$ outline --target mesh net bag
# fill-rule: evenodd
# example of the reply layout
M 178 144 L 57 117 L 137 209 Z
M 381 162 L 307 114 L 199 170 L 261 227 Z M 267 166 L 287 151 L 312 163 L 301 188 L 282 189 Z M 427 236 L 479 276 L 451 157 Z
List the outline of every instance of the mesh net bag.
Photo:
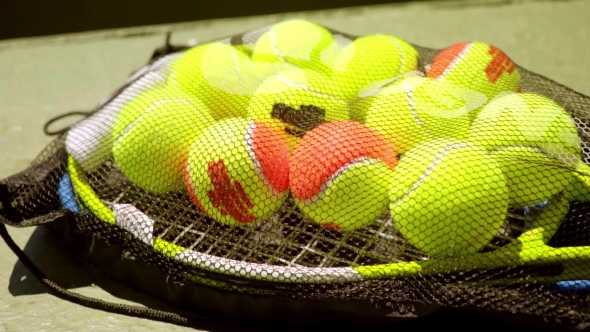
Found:
M 459 43 L 442 50 L 423 48 L 387 34 L 353 36 L 298 19 L 192 47 L 165 47 L 87 117 L 59 135 L 26 170 L 0 182 L 0 222 L 17 227 L 45 224 L 89 261 L 121 280 L 168 302 L 193 311 L 281 320 L 322 320 L 399 321 L 424 316 L 438 309 L 461 308 L 568 328 L 585 328 L 590 321 L 590 187 L 589 144 L 590 98 L 520 67 L 498 48 L 482 42 Z

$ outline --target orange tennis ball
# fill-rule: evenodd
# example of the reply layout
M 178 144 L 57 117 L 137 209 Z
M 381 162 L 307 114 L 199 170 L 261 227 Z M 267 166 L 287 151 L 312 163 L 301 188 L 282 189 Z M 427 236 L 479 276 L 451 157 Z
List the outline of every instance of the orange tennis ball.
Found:
M 518 90 L 521 78 L 518 70 L 513 62 L 503 51 L 496 47 L 479 41 L 458 43 L 445 49 L 438 54 L 433 61 L 426 75 L 440 81 L 446 81 L 462 87 L 469 88 L 482 93 L 486 95 L 489 100 L 493 99 L 499 94 L 503 92 L 514 92 Z
M 290 158 L 290 186 L 298 206 L 305 215 L 327 228 L 345 230 L 352 230 L 368 226 L 385 212 L 389 203 L 388 192 L 394 169 L 398 162 L 397 154 L 387 140 L 374 130 L 358 122 L 346 120 L 321 124 L 304 136 Z

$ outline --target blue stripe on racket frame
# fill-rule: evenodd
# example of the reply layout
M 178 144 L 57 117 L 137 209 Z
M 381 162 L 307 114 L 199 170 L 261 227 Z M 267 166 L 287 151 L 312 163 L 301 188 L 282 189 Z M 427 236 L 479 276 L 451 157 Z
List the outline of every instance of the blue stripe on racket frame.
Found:
M 560 290 L 563 291 L 585 291 L 590 290 L 590 280 L 570 280 L 566 281 L 561 281 L 556 283 Z
M 69 174 L 66 172 L 59 182 L 58 187 L 58 192 L 60 201 L 63 207 L 64 208 L 73 212 L 77 213 L 81 213 L 81 209 L 76 200 L 73 188 Z
M 552 288 L 553 290 L 560 291 L 590 291 L 590 280 L 568 280 L 566 281 L 562 281 L 554 283 L 556 287 Z M 550 201 L 546 201 L 539 204 L 525 208 L 525 215 L 530 217 L 534 217 L 538 215 L 540 210 L 546 206 Z

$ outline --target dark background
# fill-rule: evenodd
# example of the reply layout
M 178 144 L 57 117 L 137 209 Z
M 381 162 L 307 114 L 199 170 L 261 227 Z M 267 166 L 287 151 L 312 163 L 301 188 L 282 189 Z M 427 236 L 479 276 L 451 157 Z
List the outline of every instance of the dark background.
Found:
M 95 30 L 127 27 L 221 18 L 260 15 L 286 12 L 303 11 L 399 2 L 404 0 L 277 0 L 254 1 L 234 0 L 169 0 L 165 1 L 149 0 L 34 0 L 0 0 L 0 39 L 7 39 L 34 36 L 39 36 Z

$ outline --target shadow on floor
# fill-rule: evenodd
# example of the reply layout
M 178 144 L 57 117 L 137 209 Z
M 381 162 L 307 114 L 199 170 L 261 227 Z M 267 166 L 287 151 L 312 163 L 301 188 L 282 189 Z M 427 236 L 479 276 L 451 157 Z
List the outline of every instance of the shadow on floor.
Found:
M 54 236 L 44 227 L 37 227 L 30 238 L 23 250 L 32 261 L 48 276 L 54 279 L 55 282 L 67 289 L 72 289 L 90 286 L 94 277 L 93 273 L 77 261 L 73 256 L 68 253 L 68 249 Z M 38 282 L 35 278 L 19 260 L 14 267 L 9 282 L 8 290 L 14 296 L 31 295 L 48 293 L 47 288 Z

